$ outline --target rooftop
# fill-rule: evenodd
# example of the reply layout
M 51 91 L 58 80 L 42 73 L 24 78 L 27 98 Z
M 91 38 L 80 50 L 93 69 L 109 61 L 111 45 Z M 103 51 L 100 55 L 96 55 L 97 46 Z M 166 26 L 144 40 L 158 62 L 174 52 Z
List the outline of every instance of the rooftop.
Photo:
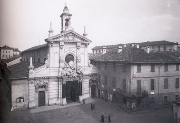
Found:
M 7 59 L 3 59 L 1 60 L 5 63 L 8 63 L 22 56 L 18 55 Z
M 178 45 L 178 43 L 171 42 L 169 41 L 163 40 L 161 41 L 149 41 L 140 43 L 136 43 L 139 44 L 141 47 L 146 46 L 153 46 L 166 45 Z
M 179 63 L 180 61 L 180 57 L 179 59 L 180 53 L 180 52 L 169 52 L 171 51 L 165 52 L 152 52 L 148 53 L 141 49 L 135 47 L 131 47 L 130 45 L 128 46 L 123 48 L 121 52 L 118 52 L 118 49 L 115 49 L 110 52 L 104 53 L 106 54 L 96 55 L 96 54 L 91 56 L 90 59 L 90 60 L 94 61 L 98 61 L 103 62 L 107 61 L 111 62 L 116 61 L 126 62 L 133 63 Z
M 29 75 L 29 68 L 28 68 L 30 64 L 29 62 L 22 62 L 18 63 L 8 67 L 8 68 L 11 72 L 10 78 L 12 79 L 21 78 L 27 78 Z M 45 64 L 39 63 L 33 63 L 34 68 L 37 68 Z
M 42 48 L 48 46 L 47 43 L 46 44 L 38 45 L 30 48 L 23 51 L 22 52 L 22 53 L 25 52 L 34 50 Z
M 100 46 L 96 46 L 93 48 L 91 49 L 94 50 L 99 49 L 103 49 L 103 47 L 106 47 L 106 49 L 118 48 L 119 45 L 124 45 L 122 44 L 118 44 L 114 45 L 106 45 Z

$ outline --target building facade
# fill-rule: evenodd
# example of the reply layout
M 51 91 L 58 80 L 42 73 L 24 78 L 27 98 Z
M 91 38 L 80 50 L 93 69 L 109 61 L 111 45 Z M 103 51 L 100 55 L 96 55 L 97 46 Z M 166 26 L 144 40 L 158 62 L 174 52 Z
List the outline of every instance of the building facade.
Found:
M 128 45 L 120 49 L 117 49 L 107 53 L 97 56 L 95 55 L 90 58 L 91 62 L 97 69 L 97 77 L 96 92 L 96 96 L 100 98 L 106 99 L 120 103 L 125 103 L 129 102 L 134 103 L 137 105 L 141 105 L 144 101 L 161 104 L 171 102 L 175 100 L 179 100 L 179 91 L 180 93 L 179 84 L 180 73 L 179 66 L 180 61 L 178 55 L 172 55 L 175 53 L 155 52 L 150 52 L 148 53 L 143 50 L 138 48 L 131 45 Z
M 6 46 L 0 47 L 0 52 L 1 56 L 0 54 L 1 59 L 5 59 L 12 58 L 12 57 L 20 54 L 20 52 L 17 48 L 13 48 L 5 45 Z
M 61 15 L 60 14 L 62 26 L 60 34 L 56 35 L 53 35 L 53 31 L 50 23 L 49 37 L 45 39 L 46 44 L 34 47 L 26 50 L 22 52 L 22 59 L 21 63 L 16 64 L 9 67 L 12 73 L 11 77 L 12 99 L 12 110 L 23 108 L 34 108 L 39 106 L 58 105 L 65 105 L 71 102 L 81 102 L 85 99 L 90 97 L 90 88 L 89 83 L 90 75 L 89 77 L 88 52 L 88 45 L 92 42 L 87 38 L 87 34 L 84 32 L 83 36 L 75 32 L 71 26 L 71 18 L 72 14 L 69 13 L 67 6 L 65 6 Z

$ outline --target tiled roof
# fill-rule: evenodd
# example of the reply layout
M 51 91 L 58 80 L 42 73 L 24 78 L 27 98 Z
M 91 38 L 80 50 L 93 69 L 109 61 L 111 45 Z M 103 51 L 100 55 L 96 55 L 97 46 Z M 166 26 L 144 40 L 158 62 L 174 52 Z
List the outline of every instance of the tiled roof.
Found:
M 117 52 L 118 50 L 119 49 L 115 49 L 110 52 L 108 52 L 104 54 L 97 56 L 91 56 L 90 60 L 95 61 L 117 61 L 133 63 L 176 63 L 180 62 L 180 58 L 174 55 L 165 53 L 166 52 L 152 52 L 148 53 L 141 49 L 139 49 L 135 47 L 127 46 L 126 48 L 125 46 L 121 52 Z
M 2 59 L 3 62 L 8 63 L 22 56 L 18 55 L 7 59 Z
M 44 44 L 32 47 L 23 51 L 22 52 L 22 53 L 25 52 L 34 50 L 42 48 L 48 46 L 47 44 L 48 43 Z
M 29 68 L 28 68 L 30 64 L 29 62 L 21 62 L 19 63 L 18 63 L 8 67 L 8 68 L 11 72 L 10 78 L 12 79 L 17 78 L 24 78 L 28 77 L 29 73 Z M 33 63 L 34 68 L 37 68 L 43 65 L 42 63 Z
M 6 46 L 0 47 L 0 49 L 12 49 L 12 50 L 14 49 L 10 47 L 5 45 Z
M 100 46 L 96 46 L 93 48 L 92 49 L 92 50 L 99 49 L 103 49 L 101 48 L 106 47 L 106 49 L 118 48 L 119 45 L 124 45 L 122 44 L 118 44 L 114 45 L 106 45 Z
M 153 46 L 166 45 L 177 45 L 178 43 L 171 42 L 163 40 L 161 41 L 150 41 L 139 43 L 138 43 L 141 47 L 148 46 Z

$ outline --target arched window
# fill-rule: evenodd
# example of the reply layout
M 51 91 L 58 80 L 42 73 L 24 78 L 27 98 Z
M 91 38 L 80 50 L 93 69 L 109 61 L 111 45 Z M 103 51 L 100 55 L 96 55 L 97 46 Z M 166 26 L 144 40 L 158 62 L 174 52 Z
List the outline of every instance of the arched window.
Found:
M 66 63 L 70 63 L 68 62 L 72 61 L 74 62 L 74 56 L 70 54 L 66 55 L 65 59 Z

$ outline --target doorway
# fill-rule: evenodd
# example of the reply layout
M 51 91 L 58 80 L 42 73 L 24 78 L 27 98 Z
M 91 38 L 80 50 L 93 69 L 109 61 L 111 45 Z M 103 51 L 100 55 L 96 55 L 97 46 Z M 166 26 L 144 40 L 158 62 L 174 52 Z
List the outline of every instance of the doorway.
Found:
M 97 86 L 93 85 L 91 87 L 91 96 L 92 98 L 96 96 L 96 87 Z
M 38 96 L 38 106 L 40 107 L 41 106 L 45 106 L 45 91 L 39 91 Z
M 101 92 L 99 88 L 98 90 L 98 98 L 100 98 L 100 92 Z
M 72 102 L 76 102 L 76 92 L 74 88 L 75 87 L 71 87 L 70 92 L 70 98 Z

